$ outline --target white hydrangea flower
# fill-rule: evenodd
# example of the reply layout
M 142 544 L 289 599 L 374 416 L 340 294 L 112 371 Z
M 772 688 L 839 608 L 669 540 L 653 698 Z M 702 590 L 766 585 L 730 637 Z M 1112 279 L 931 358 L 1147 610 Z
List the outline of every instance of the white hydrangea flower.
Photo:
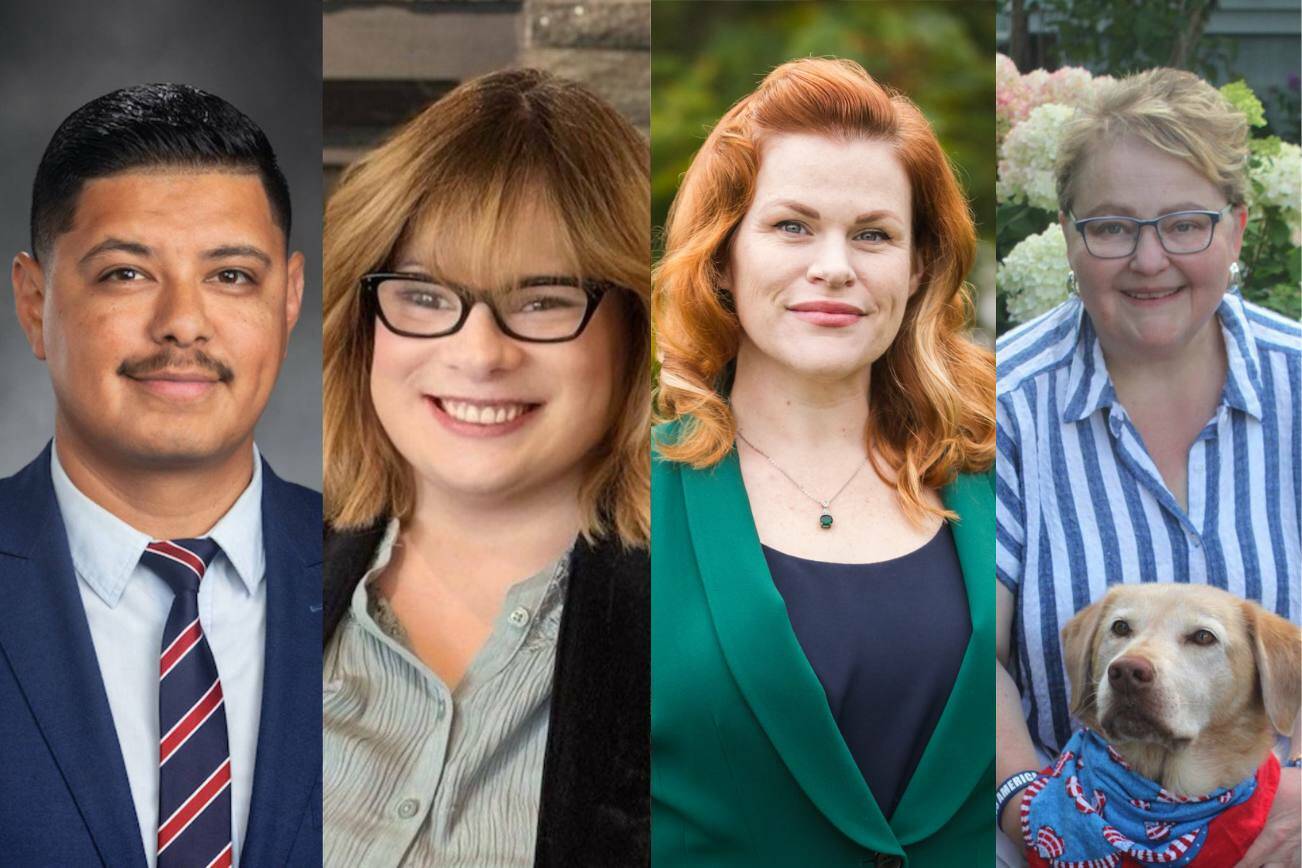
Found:
M 1004 296 L 1008 316 L 1014 323 L 1024 323 L 1066 300 L 1069 295 L 1066 284 L 1070 269 L 1067 259 L 1066 241 L 1059 223 L 1053 222 L 1044 232 L 1029 236 L 1014 247 L 999 266 L 996 282 L 1000 293 Z
M 1276 207 L 1281 210 L 1292 235 L 1296 238 L 1302 226 L 1302 148 L 1295 144 L 1283 142 L 1277 154 L 1256 161 L 1251 172 L 1252 179 L 1260 188 L 1260 193 L 1253 196 L 1251 204 L 1263 207 Z
M 1048 103 L 1034 108 L 1026 119 L 1012 128 L 1000 149 L 997 180 L 997 199 L 1001 202 L 1026 202 L 1032 206 L 1050 211 L 1058 210 L 1053 169 L 1064 128 L 1075 112 L 1074 107 L 1053 103 Z
M 1041 69 L 1032 70 L 1023 77 L 1009 57 L 996 53 L 996 114 L 997 140 L 1001 142 L 1011 128 L 1022 122 L 1034 108 L 1047 103 L 1054 103 L 1076 107 L 1081 105 L 1091 97 L 1098 82 L 1111 80 L 1110 76 L 1095 78 L 1085 69 L 1078 67 L 1062 67 L 1051 73 Z

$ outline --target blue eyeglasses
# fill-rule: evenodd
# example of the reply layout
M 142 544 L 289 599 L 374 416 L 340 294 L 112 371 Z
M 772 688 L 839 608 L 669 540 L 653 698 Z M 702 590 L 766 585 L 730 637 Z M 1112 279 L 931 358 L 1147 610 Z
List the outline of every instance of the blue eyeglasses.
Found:
M 1163 248 L 1168 254 L 1183 255 L 1201 252 L 1210 246 L 1217 225 L 1226 211 L 1234 206 L 1228 205 L 1218 211 L 1196 210 L 1177 211 L 1146 220 L 1123 216 L 1101 216 L 1077 220 L 1072 214 L 1073 224 L 1082 237 L 1088 252 L 1097 259 L 1117 259 L 1132 256 L 1137 249 L 1143 227 L 1152 225 Z

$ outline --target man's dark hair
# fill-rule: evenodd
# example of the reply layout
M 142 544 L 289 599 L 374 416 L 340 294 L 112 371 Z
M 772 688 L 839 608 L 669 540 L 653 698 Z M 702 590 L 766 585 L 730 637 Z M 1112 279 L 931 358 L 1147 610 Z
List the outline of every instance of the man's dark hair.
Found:
M 70 114 L 56 130 L 41 159 L 33 186 L 31 217 L 32 254 L 39 259 L 49 252 L 56 236 L 71 229 L 79 195 L 86 181 L 138 169 L 175 167 L 190 170 L 210 169 L 258 174 L 268 197 L 273 218 L 288 239 L 291 223 L 291 207 L 288 186 L 266 135 L 252 120 L 222 98 L 187 85 L 163 83 L 123 88 L 95 99 Z

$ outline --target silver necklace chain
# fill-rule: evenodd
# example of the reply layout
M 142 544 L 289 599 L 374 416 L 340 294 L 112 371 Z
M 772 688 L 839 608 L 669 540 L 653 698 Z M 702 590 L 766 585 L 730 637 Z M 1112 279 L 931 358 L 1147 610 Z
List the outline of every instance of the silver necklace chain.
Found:
M 858 475 L 867 460 L 857 466 L 855 470 L 831 498 L 824 500 L 815 496 L 805 489 L 801 484 L 779 465 L 765 452 L 748 439 L 738 429 L 737 436 L 753 450 L 763 457 L 804 495 L 808 498 L 821 506 L 827 519 L 821 522 L 824 529 L 831 528 L 831 518 L 827 511 L 831 505 Z

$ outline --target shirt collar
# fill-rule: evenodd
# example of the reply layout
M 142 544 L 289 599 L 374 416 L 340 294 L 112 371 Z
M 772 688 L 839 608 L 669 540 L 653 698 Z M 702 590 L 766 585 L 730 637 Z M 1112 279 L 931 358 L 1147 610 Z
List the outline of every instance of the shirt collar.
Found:
M 249 484 L 239 498 L 206 535 L 214 539 L 219 545 L 249 593 L 255 592 L 264 577 L 266 564 L 262 520 L 262 462 L 259 450 L 254 445 L 254 472 Z
M 1091 321 L 1079 299 L 1075 298 L 1070 302 L 1076 306 L 1077 328 L 1078 338 L 1069 364 L 1067 388 L 1059 394 L 1060 413 L 1064 422 L 1075 422 L 1087 418 L 1099 409 L 1110 406 L 1117 400 L 1106 366 L 1100 343 Z
M 91 589 L 110 607 L 117 606 L 151 537 L 126 523 L 89 498 L 75 486 L 59 463 L 57 441 L 51 451 L 51 475 L 57 503 L 64 522 L 74 568 Z M 251 481 L 239 498 L 205 536 L 213 538 L 249 592 L 255 591 L 265 572 L 261 511 L 262 470 L 259 449 L 254 445 L 254 471 Z
M 1227 377 L 1221 400 L 1223 404 L 1261 419 L 1263 404 L 1263 388 L 1260 377 L 1260 363 L 1255 343 L 1251 338 L 1249 322 L 1242 298 L 1232 293 L 1226 293 L 1216 311 L 1221 326 L 1227 358 Z M 1063 422 L 1076 422 L 1086 419 L 1098 410 L 1111 407 L 1116 403 L 1116 397 L 1096 332 L 1078 299 L 1071 302 L 1077 306 L 1078 338 L 1069 366 L 1067 388 L 1059 394 L 1059 409 Z
M 1227 293 L 1223 298 L 1217 312 L 1220 319 L 1227 356 L 1227 377 L 1223 400 L 1228 406 L 1249 414 L 1258 420 L 1262 419 L 1265 392 L 1261 377 L 1261 363 L 1243 299 L 1236 293 Z

